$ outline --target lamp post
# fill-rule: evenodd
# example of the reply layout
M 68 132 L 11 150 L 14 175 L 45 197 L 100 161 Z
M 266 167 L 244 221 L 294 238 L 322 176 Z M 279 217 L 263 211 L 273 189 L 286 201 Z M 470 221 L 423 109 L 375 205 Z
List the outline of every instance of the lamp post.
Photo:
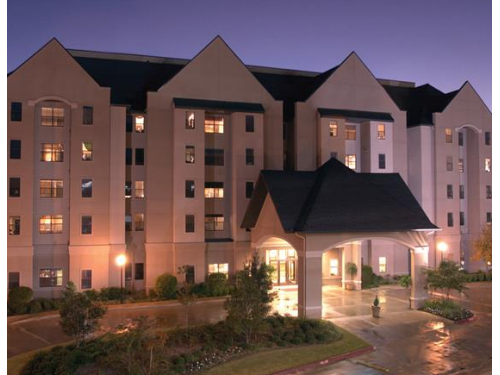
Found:
M 120 269 L 120 303 L 123 304 L 123 270 L 127 260 L 126 256 L 123 254 L 121 254 L 116 257 L 115 261 L 118 267 L 119 265 Z
M 441 263 L 444 259 L 444 254 L 448 249 L 448 244 L 442 241 L 437 244 L 437 248 L 441 253 Z

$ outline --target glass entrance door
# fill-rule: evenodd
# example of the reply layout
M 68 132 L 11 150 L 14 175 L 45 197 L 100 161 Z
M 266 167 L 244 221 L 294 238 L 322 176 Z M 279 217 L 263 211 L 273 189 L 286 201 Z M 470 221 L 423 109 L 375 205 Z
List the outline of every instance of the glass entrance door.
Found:
M 295 250 L 291 249 L 281 249 L 279 250 L 266 250 L 266 257 L 267 262 L 274 270 L 273 276 L 272 278 L 273 284 L 279 285 L 296 284 L 296 256 Z

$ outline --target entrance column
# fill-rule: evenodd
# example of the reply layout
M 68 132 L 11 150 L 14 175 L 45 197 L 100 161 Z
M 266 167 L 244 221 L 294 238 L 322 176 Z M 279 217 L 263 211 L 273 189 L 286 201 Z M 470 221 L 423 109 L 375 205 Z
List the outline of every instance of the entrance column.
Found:
M 298 289 L 298 312 L 300 317 L 315 318 L 321 319 L 322 315 L 322 251 L 313 251 L 309 252 L 298 252 L 298 271 L 297 275 Z
M 344 245 L 342 253 L 342 285 L 343 289 L 347 289 L 348 284 L 352 285 L 354 290 L 362 290 L 362 265 L 361 261 L 362 251 L 361 243 L 357 242 L 355 242 Z M 356 265 L 357 271 L 355 275 L 351 276 L 347 271 L 347 263 L 353 263 Z
M 422 246 L 411 250 L 411 274 L 412 282 L 411 286 L 410 307 L 412 309 L 418 309 L 423 307 L 425 301 L 428 297 L 427 290 L 425 289 L 426 283 L 426 278 L 424 271 L 428 266 L 429 246 Z

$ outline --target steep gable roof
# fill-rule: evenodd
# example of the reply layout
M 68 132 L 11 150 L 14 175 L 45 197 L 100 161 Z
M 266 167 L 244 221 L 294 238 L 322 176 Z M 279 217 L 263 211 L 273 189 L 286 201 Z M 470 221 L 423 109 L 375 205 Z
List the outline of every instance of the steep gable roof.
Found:
M 427 217 L 407 186 L 398 174 L 380 174 L 356 173 L 337 160 L 332 158 L 314 172 L 298 172 L 262 171 L 258 181 L 255 194 L 252 198 L 242 224 L 243 228 L 251 228 L 255 226 L 266 195 L 270 195 L 284 230 L 288 232 L 320 233 L 333 232 L 397 231 L 438 229 Z

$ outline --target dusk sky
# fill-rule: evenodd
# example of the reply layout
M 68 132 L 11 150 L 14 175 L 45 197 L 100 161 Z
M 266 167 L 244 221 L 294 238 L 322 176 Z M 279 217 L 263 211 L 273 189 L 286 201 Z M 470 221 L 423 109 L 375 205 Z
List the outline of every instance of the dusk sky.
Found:
M 80 1 L 58 0 L 43 1 L 9 0 L 8 5 L 8 71 L 14 69 L 54 36 L 67 48 L 130 53 L 170 57 L 191 58 L 217 35 L 221 36 L 246 64 L 316 71 L 322 72 L 340 63 L 351 51 L 355 51 L 377 77 L 413 81 L 419 84 L 430 83 L 445 93 L 458 88 L 468 79 L 491 109 L 492 93 L 492 30 L 491 1 L 487 0 L 301 0 L 254 0 L 250 1 L 224 0 L 181 1 L 123 0 L 92 0 Z

